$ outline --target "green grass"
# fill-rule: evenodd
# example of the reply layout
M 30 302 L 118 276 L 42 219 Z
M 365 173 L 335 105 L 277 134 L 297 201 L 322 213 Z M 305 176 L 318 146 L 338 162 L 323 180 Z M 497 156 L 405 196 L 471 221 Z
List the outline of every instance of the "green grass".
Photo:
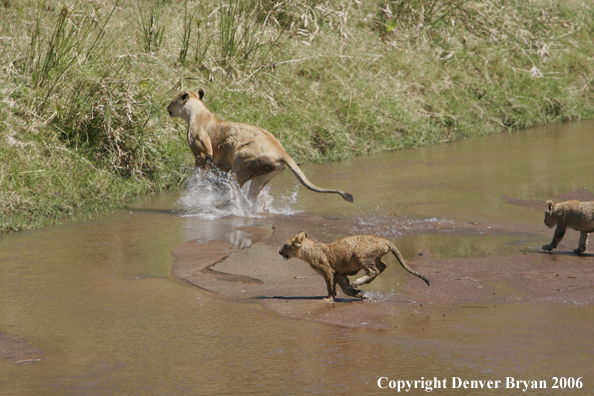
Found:
M 185 141 L 185 124 L 168 119 L 164 108 L 178 89 L 206 89 L 205 103 L 219 118 L 256 124 L 274 133 L 298 162 L 319 162 L 448 142 L 555 122 L 593 118 L 594 5 L 570 1 L 399 1 L 248 0 L 175 1 L 171 0 L 74 0 L 63 4 L 51 1 L 0 1 L 0 165 L 0 234 L 57 223 L 66 218 L 86 219 L 122 206 L 139 195 L 183 185 L 193 160 Z

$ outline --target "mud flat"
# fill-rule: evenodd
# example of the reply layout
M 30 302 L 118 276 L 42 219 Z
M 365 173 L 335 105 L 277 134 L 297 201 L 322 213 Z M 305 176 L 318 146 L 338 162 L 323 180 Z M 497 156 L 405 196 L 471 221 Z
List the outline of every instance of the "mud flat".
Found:
M 575 256 L 572 252 L 578 243 L 579 233 L 570 230 L 554 252 L 544 252 L 540 246 L 550 242 L 554 232 L 543 224 L 545 200 L 594 200 L 591 170 L 594 163 L 589 151 L 594 138 L 592 122 L 555 126 L 515 134 L 350 160 L 343 163 L 308 167 L 304 170 L 312 180 L 325 185 L 338 185 L 355 196 L 355 204 L 347 207 L 317 194 L 301 193 L 293 205 L 294 213 L 267 217 L 249 225 L 266 230 L 252 235 L 249 243 L 212 238 L 188 242 L 174 249 L 173 277 L 184 279 L 243 307 L 250 305 L 299 322 L 322 322 L 352 334 L 365 334 L 367 342 L 377 342 L 382 350 L 414 348 L 420 359 L 440 355 L 446 371 L 453 366 L 481 370 L 485 378 L 522 375 L 551 382 L 552 377 L 594 378 L 590 358 L 594 345 L 590 327 L 594 319 L 594 255 Z M 373 234 L 392 239 L 411 267 L 431 280 L 431 287 L 403 270 L 390 255 L 384 258 L 388 265 L 384 273 L 364 288 L 372 296 L 367 300 L 350 299 L 339 290 L 337 303 L 321 302 L 326 293 L 324 281 L 305 263 L 296 259 L 283 261 L 278 252 L 286 240 L 302 230 L 318 242 L 327 242 L 352 234 Z M 274 181 L 279 191 L 294 191 L 295 180 L 281 174 Z
M 553 253 L 541 251 L 540 244 L 550 241 L 553 232 L 540 225 L 520 225 L 513 223 L 482 223 L 429 219 L 422 221 L 387 216 L 370 224 L 360 218 L 336 217 L 326 218 L 312 213 L 303 213 L 292 216 L 276 216 L 272 226 L 251 227 L 253 246 L 242 250 L 227 242 L 212 241 L 202 244 L 191 241 L 174 248 L 173 276 L 182 279 L 231 301 L 255 303 L 279 316 L 346 327 L 372 335 L 397 348 L 418 348 L 429 355 L 438 350 L 472 371 L 479 361 L 486 372 L 536 376 L 550 385 L 552 376 L 565 375 L 575 377 L 593 375 L 587 351 L 594 350 L 591 328 L 594 317 L 594 254 L 578 256 L 571 253 L 579 234 L 569 233 Z M 428 288 L 423 281 L 409 274 L 389 256 L 384 256 L 389 268 L 373 282 L 363 287 L 372 297 L 364 301 L 347 297 L 339 290 L 335 304 L 321 301 L 326 295 L 324 280 L 303 261 L 296 259 L 284 261 L 278 253 L 284 242 L 301 230 L 307 230 L 310 236 L 323 243 L 353 233 L 382 233 L 395 228 L 402 230 L 395 242 L 411 267 L 429 278 L 432 283 Z M 430 253 L 441 245 L 462 239 L 470 241 L 467 249 L 451 251 L 444 255 Z M 513 202 L 531 212 L 535 202 Z M 570 198 L 584 191 L 564 194 Z
M 394 241 L 406 253 L 410 266 L 427 276 L 431 282 L 429 288 L 417 278 L 406 273 L 395 261 L 386 256 L 389 266 L 388 270 L 373 282 L 362 288 L 370 293 L 371 298 L 364 300 L 350 298 L 339 292 L 336 304 L 320 301 L 326 294 L 324 280 L 304 262 L 297 259 L 284 261 L 277 252 L 284 242 L 301 230 L 326 230 L 323 233 L 310 232 L 310 236 L 325 243 L 338 237 L 362 232 L 361 220 L 354 218 L 327 218 L 314 214 L 303 213 L 292 216 L 276 216 L 272 228 L 264 226 L 247 229 L 253 244 L 249 249 L 239 249 L 226 242 L 213 241 L 203 244 L 191 241 L 177 247 L 172 253 L 176 258 L 172 270 L 174 277 L 183 279 L 205 290 L 233 299 L 250 299 L 259 301 L 263 307 L 280 315 L 351 327 L 391 328 L 405 316 L 417 315 L 442 316 L 458 310 L 471 309 L 495 309 L 503 304 L 519 304 L 528 312 L 534 304 L 558 304 L 590 305 L 594 298 L 594 254 L 578 256 L 571 253 L 575 238 L 567 237 L 553 253 L 541 251 L 537 246 L 521 249 L 513 239 L 546 241 L 552 234 L 539 225 L 494 224 L 440 220 L 412 221 L 387 217 L 363 228 L 366 233 L 379 234 L 389 225 L 395 227 L 401 226 L 403 237 Z M 404 245 L 398 240 L 428 235 L 438 238 L 472 238 L 477 235 L 489 245 L 488 241 L 505 241 L 516 249 L 504 250 L 489 257 L 435 257 L 427 251 L 411 252 L 405 240 Z M 545 204 L 538 205 L 531 201 L 516 200 L 512 203 L 532 210 L 540 210 Z M 564 199 L 590 197 L 594 194 L 583 190 L 563 194 Z

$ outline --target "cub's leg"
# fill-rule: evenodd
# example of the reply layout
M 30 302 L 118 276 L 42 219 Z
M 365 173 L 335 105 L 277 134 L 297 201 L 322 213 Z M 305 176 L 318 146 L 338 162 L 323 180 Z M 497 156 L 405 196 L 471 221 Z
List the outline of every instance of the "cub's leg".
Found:
M 386 267 L 385 263 L 381 262 L 381 257 L 374 261 L 368 260 L 362 264 L 364 272 L 365 270 L 365 275 L 356 280 L 353 284 L 353 288 L 359 288 L 362 284 L 367 284 L 373 281 Z
M 328 293 L 328 297 L 324 298 L 323 301 L 333 302 L 335 297 L 336 297 L 336 282 L 337 282 L 335 274 L 324 271 L 322 275 L 326 283 Z
M 587 249 L 588 233 L 582 231 L 580 236 L 578 248 L 574 249 L 574 253 L 579 254 L 583 254 Z
M 381 257 L 378 257 L 376 260 L 375 265 L 376 263 L 376 268 L 379 270 L 380 274 L 386 269 L 387 265 L 382 261 Z
M 364 292 L 358 289 L 354 289 L 350 283 L 348 277 L 345 275 L 336 275 L 336 279 L 338 284 L 345 294 L 352 297 L 361 298 L 365 298 Z
M 545 250 L 549 251 L 557 247 L 558 243 L 561 241 L 564 236 L 566 230 L 565 227 L 560 227 L 559 224 L 556 228 L 552 242 L 550 244 L 541 246 L 543 250 Z

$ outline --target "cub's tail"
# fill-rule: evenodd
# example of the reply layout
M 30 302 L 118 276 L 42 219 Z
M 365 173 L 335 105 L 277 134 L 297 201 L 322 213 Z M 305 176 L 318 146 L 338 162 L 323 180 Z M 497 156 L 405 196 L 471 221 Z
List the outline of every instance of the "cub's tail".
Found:
M 305 175 L 294 161 L 293 159 L 288 156 L 283 161 L 291 170 L 299 181 L 307 188 L 315 192 L 322 193 L 335 193 L 341 195 L 346 201 L 350 202 L 354 202 L 354 198 L 351 194 L 338 190 L 319 188 L 309 181 Z
M 391 243 L 389 245 L 391 251 L 396 257 L 399 262 L 404 269 L 410 273 L 420 278 L 424 281 L 425 281 L 428 286 L 430 285 L 430 281 L 423 275 L 411 269 L 406 263 L 404 259 L 396 247 L 396 246 Z

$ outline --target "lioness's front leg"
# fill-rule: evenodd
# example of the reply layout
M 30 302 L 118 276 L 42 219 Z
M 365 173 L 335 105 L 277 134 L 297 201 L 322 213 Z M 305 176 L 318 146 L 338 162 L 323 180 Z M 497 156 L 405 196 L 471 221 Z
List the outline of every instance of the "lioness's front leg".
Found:
M 564 226 L 557 225 L 552 242 L 551 243 L 547 245 L 543 245 L 542 248 L 544 250 L 549 251 L 557 247 L 558 243 L 561 241 L 564 236 L 566 230 Z
M 202 154 L 195 156 L 195 167 L 206 171 L 210 170 L 213 164 L 212 163 L 212 159 Z
M 582 231 L 580 236 L 578 248 L 574 249 L 574 253 L 578 254 L 582 254 L 587 250 L 588 232 L 586 232 Z

